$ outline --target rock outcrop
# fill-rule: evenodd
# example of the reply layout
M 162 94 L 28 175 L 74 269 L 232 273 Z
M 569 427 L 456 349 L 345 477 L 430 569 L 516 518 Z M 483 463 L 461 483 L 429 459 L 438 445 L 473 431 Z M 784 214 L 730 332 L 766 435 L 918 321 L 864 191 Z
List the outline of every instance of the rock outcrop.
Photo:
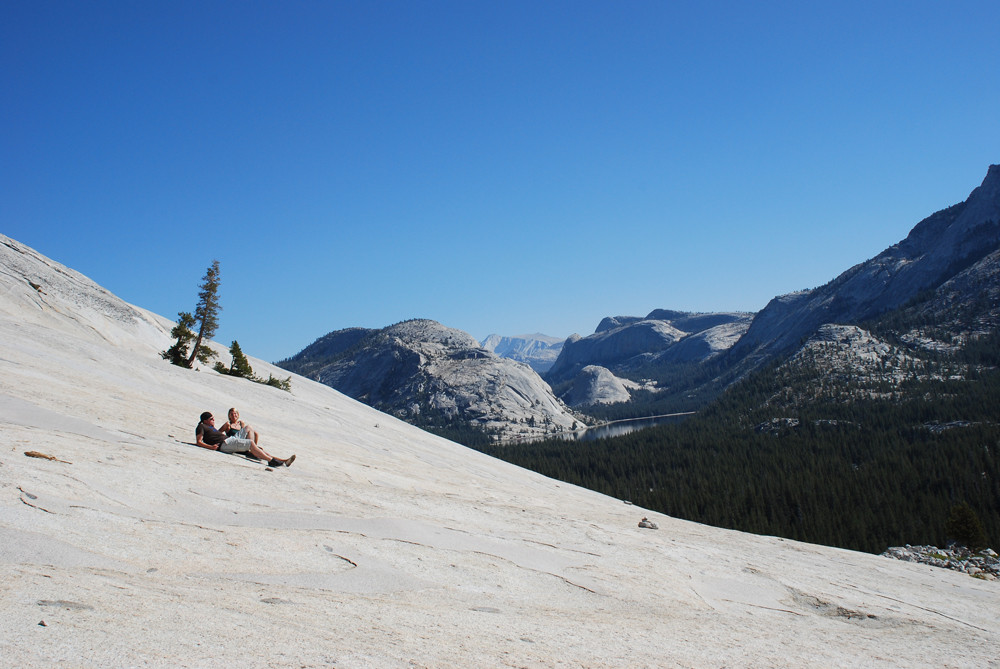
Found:
M 961 547 L 952 546 L 944 549 L 933 546 L 912 546 L 908 544 L 903 547 L 890 547 L 881 555 L 909 562 L 913 562 L 961 572 L 980 579 L 995 581 L 1000 577 L 1000 558 L 996 552 L 991 549 L 986 549 L 977 553 L 973 553 Z
M 571 379 L 585 366 L 596 365 L 611 369 L 639 356 L 647 358 L 666 349 L 681 340 L 687 333 L 675 327 L 669 321 L 653 320 L 641 320 L 575 340 L 567 340 L 559 357 L 547 376 L 550 381 L 555 382 Z
M 563 394 L 562 399 L 571 406 L 584 406 L 598 404 L 611 404 L 629 401 L 633 391 L 643 388 L 642 384 L 617 377 L 608 369 L 595 365 L 588 365 L 582 369 L 574 379 L 570 390 Z

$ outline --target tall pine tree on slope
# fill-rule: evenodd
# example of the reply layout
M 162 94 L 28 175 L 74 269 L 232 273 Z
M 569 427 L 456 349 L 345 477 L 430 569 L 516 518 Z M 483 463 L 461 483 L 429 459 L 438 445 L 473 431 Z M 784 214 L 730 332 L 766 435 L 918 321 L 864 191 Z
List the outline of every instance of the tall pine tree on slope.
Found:
M 199 300 L 194 314 L 195 322 L 200 324 L 190 355 L 187 361 L 187 366 L 192 367 L 195 359 L 207 364 L 215 354 L 210 348 L 202 345 L 204 341 L 210 340 L 214 335 L 218 327 L 218 313 L 221 309 L 218 292 L 220 281 L 219 260 L 214 260 L 203 278 L 199 295 Z
M 198 304 L 194 316 L 189 312 L 178 312 L 178 322 L 169 334 L 177 340 L 170 348 L 161 353 L 161 357 L 176 365 L 191 368 L 195 359 L 207 364 L 211 358 L 215 356 L 214 352 L 202 343 L 213 338 L 218 326 L 218 312 L 222 309 L 219 304 L 218 289 L 220 282 L 219 263 L 216 259 L 208 269 L 202 281 Z M 193 342 L 194 345 L 189 355 L 187 346 Z M 198 332 L 196 335 L 192 329 L 198 324 Z

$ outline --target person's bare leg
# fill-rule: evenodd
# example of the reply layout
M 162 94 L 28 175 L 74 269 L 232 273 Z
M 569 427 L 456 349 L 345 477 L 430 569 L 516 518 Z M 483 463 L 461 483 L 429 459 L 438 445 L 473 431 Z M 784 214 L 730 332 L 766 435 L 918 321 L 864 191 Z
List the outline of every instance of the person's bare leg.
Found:
M 269 461 L 275 458 L 264 451 L 258 446 L 254 443 L 251 442 L 250 453 L 259 459 Z

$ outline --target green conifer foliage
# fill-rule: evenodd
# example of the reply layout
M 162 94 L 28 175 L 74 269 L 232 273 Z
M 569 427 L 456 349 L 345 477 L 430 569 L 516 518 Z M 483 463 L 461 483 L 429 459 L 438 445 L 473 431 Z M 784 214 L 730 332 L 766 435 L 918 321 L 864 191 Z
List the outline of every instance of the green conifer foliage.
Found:
M 962 502 L 951 509 L 948 521 L 945 529 L 948 537 L 965 546 L 971 551 L 975 552 L 986 547 L 987 541 L 986 535 L 983 525 L 978 516 L 967 502 Z
M 194 318 L 199 327 L 192 350 L 187 360 L 187 366 L 192 368 L 195 358 L 206 365 L 215 354 L 209 347 L 203 346 L 203 342 L 212 339 L 218 327 L 218 313 L 222 308 L 219 302 L 218 290 L 220 283 L 220 277 L 219 260 L 214 260 L 203 278 L 199 295 L 199 300 L 194 313 Z
M 189 367 L 191 366 L 188 361 L 188 346 L 195 336 L 191 329 L 195 323 L 193 315 L 188 312 L 179 312 L 177 324 L 171 331 L 171 337 L 175 338 L 176 342 L 170 348 L 165 351 L 161 352 L 161 357 L 178 366 Z
M 272 375 L 274 374 L 269 374 L 269 378 L 265 381 L 257 378 L 258 382 L 290 392 L 291 388 L 291 378 L 290 376 L 284 379 L 281 379 Z
M 237 341 L 234 340 L 229 350 L 232 356 L 232 363 L 227 373 L 232 376 L 256 380 L 256 377 L 250 364 L 246 357 L 243 353 Z

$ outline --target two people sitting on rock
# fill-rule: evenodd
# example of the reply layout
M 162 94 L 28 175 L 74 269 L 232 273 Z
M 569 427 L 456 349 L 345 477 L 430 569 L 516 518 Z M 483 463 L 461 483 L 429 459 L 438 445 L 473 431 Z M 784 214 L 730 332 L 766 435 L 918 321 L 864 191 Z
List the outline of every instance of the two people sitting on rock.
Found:
M 217 429 L 214 424 L 214 417 L 210 411 L 202 413 L 196 429 L 196 444 L 201 447 L 226 453 L 247 453 L 261 460 L 266 460 L 269 467 L 290 466 L 295 458 L 294 454 L 286 459 L 276 458 L 260 448 L 256 442 L 259 438 L 259 434 L 250 427 L 239 420 L 239 412 L 232 408 L 229 413 L 231 419 L 223 426 L 225 431 Z M 235 413 L 235 421 L 239 421 L 239 426 L 233 425 Z M 226 435 L 229 430 L 232 436 Z

